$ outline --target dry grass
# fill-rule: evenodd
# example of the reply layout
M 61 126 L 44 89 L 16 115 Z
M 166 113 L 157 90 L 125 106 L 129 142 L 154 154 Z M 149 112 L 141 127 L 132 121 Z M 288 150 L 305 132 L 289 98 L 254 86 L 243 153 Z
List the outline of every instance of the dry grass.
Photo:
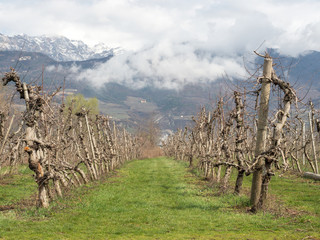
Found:
M 159 157 L 164 155 L 163 151 L 160 147 L 156 146 L 152 147 L 145 146 L 147 147 L 143 147 L 141 151 L 141 158 L 143 159 L 150 158 L 154 158 Z

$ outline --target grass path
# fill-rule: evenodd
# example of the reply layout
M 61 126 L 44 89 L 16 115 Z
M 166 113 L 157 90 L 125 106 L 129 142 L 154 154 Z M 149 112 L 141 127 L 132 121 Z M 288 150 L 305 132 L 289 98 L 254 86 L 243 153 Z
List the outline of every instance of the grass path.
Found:
M 308 236 L 320 238 L 319 228 L 320 230 L 319 216 L 289 218 L 283 217 L 276 217 L 270 214 L 262 214 L 252 215 L 237 210 L 233 207 L 249 203 L 247 197 L 228 195 L 221 197 L 215 197 L 212 190 L 208 188 L 196 177 L 189 172 L 182 164 L 166 158 L 133 161 L 127 164 L 114 175 L 100 184 L 89 185 L 74 191 L 73 196 L 66 199 L 57 201 L 47 210 L 9 211 L 5 213 L 0 213 L 0 239 L 155 239 L 301 239 Z

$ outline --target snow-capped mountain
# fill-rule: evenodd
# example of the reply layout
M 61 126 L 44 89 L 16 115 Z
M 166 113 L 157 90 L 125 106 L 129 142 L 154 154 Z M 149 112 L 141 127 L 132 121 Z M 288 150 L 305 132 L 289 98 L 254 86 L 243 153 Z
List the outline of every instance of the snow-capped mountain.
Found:
M 0 51 L 18 51 L 39 52 L 47 55 L 55 60 L 60 61 L 81 61 L 90 59 L 107 57 L 115 54 L 120 50 L 117 48 L 110 48 L 103 43 L 98 44 L 91 48 L 83 42 L 78 40 L 71 40 L 65 37 L 61 36 L 48 36 L 44 35 L 40 36 L 29 36 L 25 34 L 22 35 L 8 36 L 0 34 Z

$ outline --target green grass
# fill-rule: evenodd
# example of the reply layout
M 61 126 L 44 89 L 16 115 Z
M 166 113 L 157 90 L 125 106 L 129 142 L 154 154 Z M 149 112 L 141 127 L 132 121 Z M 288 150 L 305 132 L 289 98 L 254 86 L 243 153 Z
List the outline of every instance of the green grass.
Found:
M 292 208 L 298 211 L 306 211 L 320 216 L 320 182 L 308 179 L 305 179 L 298 175 L 287 172 L 280 177 L 278 173 L 276 176 L 272 177 L 269 188 L 269 193 L 275 196 L 279 202 L 285 203 L 286 207 Z M 251 186 L 252 175 L 244 178 L 244 188 L 249 190 Z M 235 171 L 233 171 L 232 180 L 235 181 L 236 177 Z
M 4 172 L 8 172 L 8 168 L 2 168 L 0 174 L 0 206 L 9 205 L 30 197 L 30 195 L 36 193 L 37 185 L 32 176 L 32 171 L 26 165 L 22 165 L 12 174 L 4 174 Z
M 292 217 L 281 217 L 268 213 L 248 214 L 245 209 L 249 201 L 247 196 L 235 196 L 228 194 L 221 197 L 216 196 L 214 190 L 208 187 L 206 183 L 187 170 L 183 164 L 164 158 L 145 160 L 138 160 L 127 163 L 124 167 L 115 174 L 102 182 L 87 185 L 73 191 L 71 196 L 55 201 L 49 209 L 34 209 L 15 211 L 11 211 L 0 213 L 0 238 L 7 239 L 300 239 L 310 236 L 320 238 L 320 218 L 318 208 L 313 208 L 318 202 L 313 203 L 320 196 L 319 185 L 298 180 L 274 179 L 272 194 L 280 195 L 287 206 L 300 208 L 308 212 Z M 304 189 L 303 194 L 313 195 L 308 205 L 304 207 L 308 200 L 300 197 L 301 191 L 290 192 L 295 189 Z M 282 189 L 288 188 L 288 198 L 283 197 Z M 300 200 L 295 202 L 292 198 Z
M 284 201 L 285 201 L 287 205 L 294 207 L 300 210 L 305 211 L 311 212 L 317 215 L 320 215 L 320 183 L 312 180 L 303 179 L 299 177 L 294 176 L 286 177 L 281 177 L 275 176 L 271 181 L 270 192 L 280 197 Z

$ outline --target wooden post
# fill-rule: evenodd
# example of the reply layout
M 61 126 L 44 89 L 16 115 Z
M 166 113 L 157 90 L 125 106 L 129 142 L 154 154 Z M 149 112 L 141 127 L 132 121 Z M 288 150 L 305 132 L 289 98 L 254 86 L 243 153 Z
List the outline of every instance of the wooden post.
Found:
M 267 54 L 264 58 L 263 74 L 262 83 L 260 94 L 260 103 L 258 113 L 257 136 L 256 140 L 255 157 L 259 156 L 265 149 L 266 142 L 267 126 L 270 92 L 271 84 L 270 80 L 272 75 L 272 58 Z M 251 191 L 251 198 L 250 200 L 253 207 L 257 206 L 259 200 L 261 189 L 262 178 L 263 170 L 263 159 L 260 159 L 256 165 L 255 171 L 254 171 L 253 175 Z
M 315 173 L 318 174 L 318 168 L 317 159 L 317 155 L 316 150 L 314 137 L 313 130 L 313 117 L 312 110 L 310 110 L 309 115 L 310 132 L 311 136 L 312 146 L 314 158 L 315 168 Z M 310 102 L 311 108 L 313 107 L 312 102 Z
M 317 174 L 309 172 L 305 172 L 303 175 L 304 178 L 312 179 L 315 180 L 320 181 L 320 174 Z
M 302 146 L 306 145 L 305 144 L 305 133 L 306 135 L 305 130 L 305 123 L 303 120 L 302 125 Z M 304 166 L 305 164 L 305 154 L 303 150 L 302 152 L 302 162 Z
M 2 143 L 0 151 L 0 157 L 4 148 L 5 144 L 5 142 L 6 142 L 10 131 L 13 123 L 13 121 L 15 117 L 15 115 L 13 115 L 10 122 L 8 129 Z
M 85 114 L 85 117 L 86 125 L 88 133 L 90 146 L 92 153 L 92 165 L 94 169 L 97 179 L 98 177 L 99 172 L 98 169 L 96 155 L 94 147 L 92 135 L 91 133 L 88 119 L 87 114 Z

